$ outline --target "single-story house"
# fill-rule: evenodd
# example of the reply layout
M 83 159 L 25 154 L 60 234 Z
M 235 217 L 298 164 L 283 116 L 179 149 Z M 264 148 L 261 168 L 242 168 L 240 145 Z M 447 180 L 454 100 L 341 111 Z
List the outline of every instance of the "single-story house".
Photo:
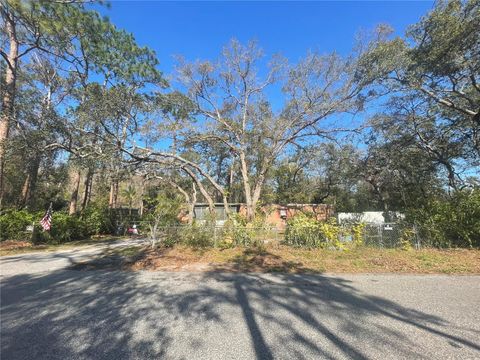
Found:
M 334 210 L 332 205 L 322 204 L 288 204 L 284 205 L 274 204 L 266 205 L 261 208 L 265 215 L 267 224 L 282 230 L 286 228 L 287 221 L 299 212 L 306 212 L 313 213 L 318 220 L 325 220 L 334 214 Z M 195 204 L 194 213 L 194 219 L 202 221 L 207 220 L 210 215 L 209 212 L 208 204 L 202 203 Z M 227 219 L 225 208 L 223 203 L 215 203 L 216 221 L 218 225 L 223 225 Z M 229 204 L 230 212 L 245 215 L 247 211 L 246 204 L 242 203 L 234 203 Z

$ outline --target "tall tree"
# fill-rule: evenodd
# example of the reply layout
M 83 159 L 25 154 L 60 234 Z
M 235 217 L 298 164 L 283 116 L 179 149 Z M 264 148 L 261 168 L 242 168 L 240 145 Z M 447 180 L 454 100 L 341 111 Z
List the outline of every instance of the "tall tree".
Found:
M 478 167 L 480 156 L 480 38 L 479 34 L 480 22 L 480 0 L 441 0 L 435 3 L 434 9 L 421 19 L 421 21 L 409 28 L 405 39 L 399 37 L 392 39 L 384 37 L 378 39 L 362 57 L 363 69 L 360 74 L 378 79 L 378 83 L 397 93 L 422 100 L 429 109 L 430 115 L 443 122 L 442 126 L 463 132 L 463 142 L 471 149 L 469 157 Z
M 358 111 L 362 105 L 362 91 L 367 84 L 363 79 L 356 76 L 357 56 L 342 58 L 336 54 L 322 55 L 311 53 L 295 66 L 287 66 L 284 60 L 276 57 L 271 60 L 266 76 L 262 79 L 258 69 L 262 61 L 263 53 L 254 42 L 243 45 L 234 40 L 224 49 L 222 58 L 216 64 L 209 61 L 190 63 L 181 62 L 179 66 L 179 80 L 187 90 L 187 95 L 195 106 L 195 120 L 201 124 L 182 136 L 184 146 L 197 149 L 201 146 L 210 147 L 214 144 L 227 150 L 230 156 L 226 163 L 238 162 L 243 190 L 243 196 L 246 203 L 248 221 L 252 220 L 270 169 L 275 162 L 289 147 L 298 145 L 305 139 L 313 137 L 328 138 L 341 129 L 334 126 L 329 120 L 333 114 Z M 285 100 L 283 108 L 279 111 L 274 111 L 270 101 L 267 97 L 267 89 L 273 86 L 281 86 Z
M 0 206 L 3 198 L 3 171 L 5 159 L 4 155 L 11 126 L 15 120 L 15 101 L 20 59 L 28 61 L 33 53 L 40 53 L 50 57 L 61 59 L 67 72 L 76 73 L 81 84 L 85 87 L 91 76 L 102 79 L 107 83 L 122 81 L 137 83 L 146 79 L 155 82 L 162 82 L 161 75 L 156 68 L 158 61 L 152 51 L 147 48 L 139 47 L 131 35 L 117 28 L 96 12 L 88 9 L 86 3 L 79 1 L 64 2 L 2 0 L 0 6 L 1 15 L 5 26 L 1 28 L 4 33 L 0 54 L 6 65 L 4 69 L 5 85 L 2 100 L 2 114 L 0 120 Z M 62 148 L 68 148 L 68 144 L 62 144 Z

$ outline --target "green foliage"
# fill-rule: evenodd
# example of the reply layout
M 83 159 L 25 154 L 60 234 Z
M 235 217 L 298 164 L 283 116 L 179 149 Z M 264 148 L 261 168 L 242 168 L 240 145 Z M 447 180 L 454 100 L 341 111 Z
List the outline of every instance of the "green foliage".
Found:
M 82 220 L 84 224 L 86 232 L 90 235 L 109 234 L 114 232 L 115 228 L 113 216 L 107 207 L 96 207 L 90 206 L 83 212 L 82 216 Z
M 178 217 L 180 213 L 181 208 L 183 205 L 182 201 L 176 197 L 170 197 L 163 193 L 159 193 L 156 197 L 151 197 L 145 200 L 148 208 L 143 220 L 149 223 L 155 223 L 159 226 L 170 226 L 179 225 L 180 222 Z
M 255 231 L 253 228 L 243 227 L 233 227 L 229 233 L 232 239 L 232 243 L 237 246 L 249 246 L 254 244 L 255 242 L 254 236 Z
M 354 244 L 354 245 L 358 246 L 363 245 L 364 241 L 365 231 L 366 224 L 364 223 L 357 223 L 359 224 L 354 224 L 351 228 L 352 235 L 353 239 L 352 240 Z
M 132 35 L 123 30 L 119 29 L 106 18 L 101 16 L 98 12 L 90 10 L 81 2 L 73 2 L 67 5 L 50 1 L 17 1 L 7 0 L 10 11 L 18 17 L 25 26 L 34 28 L 41 36 L 39 42 L 41 50 L 52 48 L 69 60 L 69 55 L 77 61 L 79 57 L 75 57 L 74 49 L 88 59 L 92 68 L 98 72 L 110 72 L 112 76 L 132 82 L 144 79 L 164 84 L 159 71 L 155 68 L 158 62 L 154 52 L 148 48 L 139 46 Z M 21 43 L 30 44 L 33 40 L 25 37 L 29 36 L 24 34 L 25 39 L 21 38 Z M 72 37 L 77 36 L 78 41 L 72 42 Z
M 402 100 L 393 118 L 401 119 L 400 131 L 395 128 L 394 133 L 407 133 L 420 144 L 416 147 L 424 150 L 426 158 L 431 158 L 433 164 L 441 164 L 449 174 L 449 186 L 458 190 L 455 166 L 460 158 L 462 163 L 468 162 L 473 167 L 478 166 L 479 152 L 478 123 L 480 111 L 480 94 L 478 85 L 480 78 L 480 37 L 478 33 L 480 26 L 480 0 L 438 0 L 430 12 L 417 23 L 410 27 L 404 39 L 398 38 L 390 39 L 384 34 L 373 41 L 368 51 L 361 58 L 359 76 L 376 79 L 376 83 L 385 86 L 385 90 L 391 93 L 399 91 L 399 96 Z
M 412 245 L 415 241 L 416 233 L 415 229 L 409 228 L 405 228 L 402 232 L 400 239 L 400 246 L 403 250 L 407 250 L 408 251 L 413 249 Z
M 207 225 L 201 225 L 195 222 L 192 226 L 188 226 L 182 227 L 177 241 L 183 244 L 188 246 L 200 248 L 211 247 L 216 245 L 216 230 L 214 227 Z
M 143 226 L 147 229 L 153 248 L 159 240 L 162 240 L 164 246 L 171 246 L 180 241 L 179 240 L 178 224 L 180 225 L 179 215 L 182 203 L 178 197 L 171 197 L 162 192 L 151 197 L 146 197 L 147 208 L 147 212 L 143 219 Z
M 29 212 L 25 210 L 16 211 L 12 210 L 0 215 L 0 240 L 28 240 L 26 241 L 53 243 L 57 244 L 86 238 L 92 235 L 105 234 L 112 233 L 113 227 L 108 209 L 104 208 L 92 208 L 87 209 L 81 217 L 76 215 L 69 215 L 63 212 L 54 212 L 52 218 L 52 223 L 51 230 L 46 232 L 42 230 L 39 222 L 44 215 L 44 212 Z M 33 224 L 35 227 L 34 235 L 30 232 L 26 232 L 26 227 Z
M 194 222 L 192 225 L 168 227 L 161 228 L 158 232 L 162 238 L 162 245 L 168 247 L 176 244 L 180 244 L 196 248 L 205 248 L 212 247 L 229 248 L 237 246 L 242 246 L 246 247 L 253 246 L 261 246 L 261 241 L 257 237 L 258 233 L 258 229 L 251 226 L 236 226 L 231 223 L 224 224 L 226 226 L 219 227 L 207 222 Z
M 299 213 L 288 221 L 285 236 L 285 242 L 289 245 L 310 247 L 333 248 L 343 249 L 346 246 L 339 240 L 340 236 L 343 232 L 343 229 L 337 225 L 336 220 L 332 218 L 325 222 L 319 221 L 308 214 Z
M 472 191 L 459 191 L 454 193 L 450 199 L 433 199 L 424 208 L 410 210 L 407 217 L 410 221 L 414 221 L 419 227 L 420 235 L 423 242 L 428 242 L 430 245 L 440 247 L 480 247 L 480 188 Z
M 8 211 L 1 215 L 0 216 L 0 240 L 22 240 L 29 239 L 32 235 L 26 232 L 26 227 L 34 223 L 38 223 L 38 221 L 42 216 L 36 213 L 31 213 L 25 210 L 16 211 Z
M 222 230 L 223 232 L 223 239 L 220 245 L 224 247 L 235 246 L 257 246 L 261 243 L 257 238 L 259 233 L 263 233 L 269 229 L 269 227 L 266 222 L 267 214 L 268 210 L 262 210 L 260 206 L 256 210 L 254 219 L 250 223 L 247 219 L 245 215 L 238 213 L 232 213 L 229 220 L 225 224 Z
M 176 244 L 180 244 L 197 248 L 216 247 L 227 248 L 237 246 L 259 246 L 260 242 L 260 234 L 266 229 L 264 216 L 259 213 L 254 222 L 248 223 L 244 215 L 238 214 L 232 214 L 231 218 L 222 226 L 217 226 L 213 219 L 208 219 L 201 221 L 195 221 L 190 225 L 181 225 L 178 220 L 178 210 L 181 203 L 171 199 L 160 197 L 155 211 L 148 215 L 147 217 L 151 235 L 155 231 L 156 238 L 161 241 L 162 245 L 168 247 Z M 159 225 L 155 229 L 155 222 Z M 167 221 L 170 217 L 171 221 Z
M 122 194 L 125 198 L 127 201 L 129 205 L 129 208 L 131 208 L 137 194 L 136 191 L 135 187 L 131 186 L 133 185 L 128 185 L 122 192 Z
M 53 243 L 62 243 L 86 238 L 89 234 L 88 234 L 86 225 L 79 216 L 72 216 L 62 212 L 56 212 L 52 217 L 52 225 L 51 229 L 48 233 L 44 233 L 45 235 L 46 242 Z
M 224 229 L 222 229 L 224 233 L 220 246 L 227 248 L 227 247 L 242 246 L 249 246 L 255 243 L 255 229 L 252 225 L 248 226 L 243 224 L 237 225 L 231 222 L 225 225 Z

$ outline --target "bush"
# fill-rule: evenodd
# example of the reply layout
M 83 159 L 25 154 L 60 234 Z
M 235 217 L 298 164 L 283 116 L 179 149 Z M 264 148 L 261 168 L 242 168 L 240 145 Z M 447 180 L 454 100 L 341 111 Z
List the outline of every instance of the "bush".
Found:
M 76 216 L 71 216 L 66 213 L 57 212 L 52 215 L 52 226 L 50 232 L 46 236 L 47 242 L 52 243 L 62 243 L 86 238 L 90 235 L 87 230 L 87 227 L 80 217 Z
M 223 234 L 222 236 L 222 240 L 220 244 L 221 247 L 248 246 L 252 245 L 254 242 L 255 228 L 255 224 L 248 224 L 243 216 L 239 214 L 233 214 L 231 218 L 227 221 L 222 229 Z
M 434 199 L 430 201 L 423 208 L 410 210 L 407 214 L 407 219 L 417 224 L 422 241 L 432 246 L 439 247 L 480 247 L 480 188 L 473 191 L 459 191 L 453 194 L 450 199 Z
M 332 218 L 325 222 L 319 221 L 314 218 L 309 214 L 299 213 L 287 222 L 287 228 L 285 234 L 285 243 L 289 245 L 310 247 L 335 248 L 344 248 L 344 244 L 339 240 L 340 236 L 343 232 L 343 229 L 337 225 L 336 220 Z
M 50 232 L 43 232 L 39 223 L 45 212 L 29 212 L 25 210 L 10 210 L 0 216 L 0 240 L 24 240 L 36 242 L 42 242 L 58 244 L 75 240 L 83 239 L 92 235 L 104 233 L 111 233 L 113 227 L 112 222 L 107 209 L 97 208 L 93 208 L 88 210 L 80 217 L 76 215 L 71 216 L 64 212 L 54 212 L 52 218 L 52 224 Z M 33 235 L 31 232 L 26 232 L 26 227 L 33 224 L 36 230 Z
M 185 226 L 181 228 L 180 235 L 177 241 L 184 245 L 195 247 L 203 248 L 215 246 L 217 241 L 216 234 L 217 229 L 213 226 L 206 225 L 195 223 L 193 223 L 192 226 Z
M 18 211 L 8 211 L 0 216 L 0 241 L 9 240 L 30 240 L 32 234 L 26 232 L 26 227 L 34 223 L 38 226 L 38 221 L 40 220 L 42 215 L 35 213 L 31 213 L 25 210 Z
M 351 226 L 352 240 L 354 245 L 359 246 L 363 245 L 364 243 L 365 232 L 366 224 L 364 223 L 356 223 Z
M 114 233 L 115 229 L 114 221 L 113 216 L 107 207 L 89 207 L 82 215 L 82 220 L 84 223 L 86 233 L 90 235 L 109 234 Z
M 142 220 L 141 230 L 146 231 L 151 241 L 152 247 L 162 244 L 164 246 L 170 247 L 177 243 L 181 242 L 181 238 L 184 236 L 179 226 L 180 222 L 178 215 L 180 212 L 182 204 L 178 198 L 171 198 L 162 193 L 153 198 L 147 198 L 148 210 Z

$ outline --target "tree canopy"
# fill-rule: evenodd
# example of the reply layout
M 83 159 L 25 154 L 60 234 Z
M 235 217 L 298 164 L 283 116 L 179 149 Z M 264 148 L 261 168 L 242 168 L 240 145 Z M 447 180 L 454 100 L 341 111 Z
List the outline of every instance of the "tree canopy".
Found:
M 478 188 L 480 159 L 480 1 L 438 1 L 432 10 L 402 36 L 393 36 L 388 25 L 382 25 L 356 44 L 350 54 L 308 52 L 296 63 L 277 54 L 265 54 L 257 41 L 242 43 L 232 38 L 216 59 L 190 60 L 179 57 L 175 71 L 167 82 L 155 53 L 137 43 L 134 37 L 94 11 L 89 3 L 81 1 L 62 2 L 1 0 L 1 48 L 0 207 L 39 209 L 51 201 L 73 214 L 96 204 L 113 208 L 123 206 L 143 208 L 149 197 L 184 199 L 186 212 L 191 216 L 196 202 L 206 202 L 213 215 L 216 204 L 246 203 L 248 221 L 253 221 L 258 207 L 267 203 L 329 203 L 339 211 L 390 210 L 407 211 Z M 366 119 L 361 123 L 354 123 L 351 119 Z

